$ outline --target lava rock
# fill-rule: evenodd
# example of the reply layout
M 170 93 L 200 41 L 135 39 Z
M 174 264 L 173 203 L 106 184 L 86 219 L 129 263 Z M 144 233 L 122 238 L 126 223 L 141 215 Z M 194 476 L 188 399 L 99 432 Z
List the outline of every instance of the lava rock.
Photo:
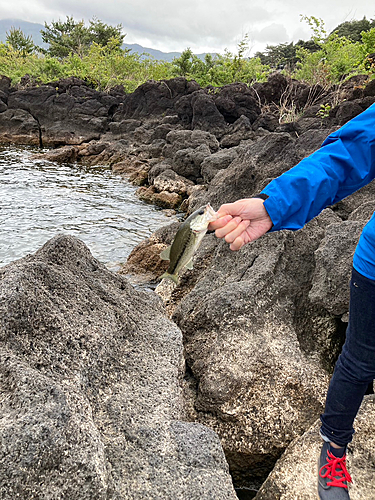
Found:
M 5 500 L 19 498 L 120 499 L 182 499 L 203 498 L 232 499 L 236 497 L 220 442 L 213 431 L 197 423 L 183 422 L 184 413 L 180 382 L 184 369 L 182 338 L 178 328 L 165 317 L 159 300 L 154 295 L 134 290 L 122 275 L 112 273 L 96 260 L 82 242 L 70 236 L 56 236 L 35 254 L 1 268 L 0 292 L 1 328 L 0 384 L 3 397 L 0 412 L 0 497 Z

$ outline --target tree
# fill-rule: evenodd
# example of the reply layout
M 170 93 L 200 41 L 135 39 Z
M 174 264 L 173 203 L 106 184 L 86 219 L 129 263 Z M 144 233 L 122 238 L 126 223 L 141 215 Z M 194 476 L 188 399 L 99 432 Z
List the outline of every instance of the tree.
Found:
M 297 53 L 299 48 L 303 47 L 305 49 L 309 52 L 314 52 L 320 48 L 316 43 L 310 40 L 308 41 L 299 40 L 296 44 L 292 43 L 283 43 L 276 45 L 267 45 L 267 46 L 264 52 L 257 52 L 254 57 L 258 57 L 263 65 L 268 65 L 274 69 L 282 69 L 287 68 L 290 70 L 294 70 L 297 63 L 300 60 Z
M 354 42 L 361 42 L 361 32 L 365 31 L 369 31 L 373 27 L 375 27 L 375 22 L 367 20 L 364 16 L 362 20 L 357 20 L 349 21 L 339 24 L 330 34 L 335 34 L 340 37 L 344 37 Z
M 119 41 L 119 45 L 122 44 L 126 34 L 122 34 L 122 25 L 112 26 L 104 23 L 100 20 L 94 17 L 90 22 L 89 30 L 91 37 L 91 43 L 94 42 L 103 47 L 108 45 L 108 44 L 111 39 L 115 39 Z
M 31 37 L 32 36 L 26 36 L 20 28 L 11 27 L 9 31 L 6 34 L 6 42 L 15 50 L 20 52 L 24 56 L 33 53 L 35 50 L 35 46 Z
M 45 22 L 45 30 L 41 30 L 43 41 L 49 45 L 48 54 L 53 57 L 64 58 L 71 54 L 76 54 L 80 57 L 87 53 L 90 47 L 94 42 L 101 46 L 107 46 L 110 40 L 114 39 L 118 40 L 117 47 L 121 45 L 125 36 L 122 33 L 122 28 L 121 24 L 116 27 L 108 25 L 95 18 L 90 21 L 90 25 L 86 26 L 84 20 L 76 21 L 71 17 L 67 16 L 66 21 L 54 21 L 49 25 Z

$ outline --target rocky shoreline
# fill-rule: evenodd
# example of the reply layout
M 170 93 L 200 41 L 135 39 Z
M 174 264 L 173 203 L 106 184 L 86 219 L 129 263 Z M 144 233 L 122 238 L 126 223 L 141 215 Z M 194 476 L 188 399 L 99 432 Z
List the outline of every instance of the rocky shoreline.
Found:
M 316 449 L 319 437 L 311 431 L 322 410 L 329 377 L 344 338 L 348 307 L 348 286 L 352 255 L 361 230 L 375 209 L 373 183 L 325 211 L 299 231 L 272 233 L 234 254 L 211 234 L 206 236 L 197 254 L 194 269 L 185 273 L 177 287 L 171 288 L 162 283 L 155 289 L 164 302 L 163 308 L 156 294 L 140 295 L 127 284 L 125 278 L 105 270 L 76 239 L 54 238 L 34 255 L 2 268 L 2 339 L 5 404 L 0 429 L 8 450 L 1 458 L 0 490 L 5 499 L 28 493 L 27 498 L 38 498 L 38 477 L 42 474 L 52 499 L 54 488 L 69 488 L 69 498 L 215 498 L 236 498 L 216 433 L 220 439 L 235 486 L 257 490 L 274 468 L 255 498 L 315 499 L 314 484 L 307 484 L 305 477 L 313 477 L 311 451 L 298 455 L 300 440 Z M 375 82 L 359 76 L 331 89 L 304 85 L 276 73 L 266 82 L 250 87 L 240 84 L 204 89 L 182 78 L 161 82 L 148 82 L 127 96 L 120 87 L 105 95 L 90 88 L 83 82 L 73 78 L 38 87 L 29 86 L 25 79 L 20 87 L 12 88 L 9 79 L 0 76 L 0 143 L 27 144 L 51 149 L 41 157 L 55 161 L 107 165 L 139 186 L 139 197 L 163 207 L 188 213 L 208 201 L 214 206 L 258 193 L 268 182 L 318 148 L 326 136 L 375 102 Z M 359 429 L 353 444 L 352 476 L 371 478 L 365 485 L 353 484 L 352 498 L 370 499 L 375 485 L 373 396 L 369 396 L 359 416 Z M 178 223 L 161 229 L 133 250 L 122 272 L 146 275 L 146 280 L 155 280 L 164 271 L 158 254 L 173 237 Z M 43 395 L 48 391 L 62 395 L 59 409 Z M 73 422 L 79 422 L 77 429 L 85 445 L 69 429 Z M 61 443 L 54 437 L 59 424 L 64 433 Z M 54 475 L 60 466 L 62 481 L 54 486 Z M 373 458 L 365 464 L 360 461 L 361 453 Z M 17 430 L 18 448 L 10 434 Z M 166 486 L 168 478 L 176 486 L 173 491 Z M 145 363 L 147 374 L 136 370 Z M 83 476 L 76 464 L 85 464 Z M 47 401 L 45 409 L 36 400 Z M 122 333 L 122 322 L 130 326 Z M 128 473 L 118 480 L 124 467 Z M 24 451 L 34 446 L 35 454 Z M 12 490 L 6 486 L 12 476 Z

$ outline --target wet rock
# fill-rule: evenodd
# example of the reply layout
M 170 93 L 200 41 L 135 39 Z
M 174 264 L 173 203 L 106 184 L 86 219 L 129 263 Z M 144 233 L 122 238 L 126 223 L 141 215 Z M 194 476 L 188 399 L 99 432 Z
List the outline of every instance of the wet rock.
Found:
M 169 209 L 170 207 L 171 209 L 178 208 L 181 204 L 183 199 L 182 196 L 177 193 L 172 193 L 168 191 L 166 191 L 156 192 L 153 198 L 153 203 L 154 203 L 158 206 Z
M 171 244 L 180 224 L 176 221 L 156 231 L 148 238 L 143 241 L 133 249 L 124 265 L 121 269 L 120 274 L 134 274 L 143 276 L 145 281 L 155 281 L 165 272 L 169 265 L 169 261 L 162 260 L 159 255 L 167 246 Z
M 78 148 L 74 146 L 66 146 L 56 149 L 57 150 L 52 150 L 42 154 L 33 155 L 33 159 L 40 159 L 60 163 L 72 163 L 76 162 L 78 155 Z
M 302 436 L 293 441 L 284 454 L 279 460 L 274 469 L 262 486 L 255 498 L 257 500 L 275 500 L 279 499 L 288 500 L 302 499 L 307 500 L 317 500 L 317 462 L 322 442 L 318 432 L 320 425 L 319 420 Z M 374 452 L 375 448 L 375 400 L 374 396 L 366 396 L 355 422 L 356 433 L 354 435 L 353 441 L 349 446 L 347 461 L 348 470 L 353 479 L 353 483 L 349 485 L 350 499 L 355 500 L 372 500 L 375 487 L 375 473 L 374 468 L 375 456 Z
M 111 499 L 186 499 L 199 498 L 236 499 L 222 449 L 215 433 L 200 424 L 183 422 L 184 413 L 180 381 L 184 368 L 181 335 L 175 325 L 166 319 L 159 301 L 151 294 L 135 291 L 122 276 L 111 273 L 93 257 L 83 243 L 69 236 L 60 236 L 51 240 L 35 254 L 2 268 L 0 285 L 1 333 L 0 380 L 2 399 L 0 425 L 0 495 L 2 499 L 51 497 L 78 499 L 106 498 Z
M 39 146 L 41 145 L 40 132 L 40 128 L 38 122 L 31 114 L 24 110 L 18 109 L 7 109 L 0 113 L 0 142 L 7 144 L 27 144 Z
M 165 191 L 158 192 L 154 186 L 148 187 L 142 187 L 137 190 L 137 194 L 141 200 L 152 203 L 163 208 L 177 208 L 181 204 L 183 197 L 177 193 Z

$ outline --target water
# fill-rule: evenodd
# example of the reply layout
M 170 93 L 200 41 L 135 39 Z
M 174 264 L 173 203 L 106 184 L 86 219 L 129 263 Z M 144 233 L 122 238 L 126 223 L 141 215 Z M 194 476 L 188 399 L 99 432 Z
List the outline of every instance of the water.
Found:
M 139 200 L 135 195 L 136 188 L 120 177 L 113 175 L 108 167 L 95 167 L 87 168 L 76 165 L 64 165 L 32 159 L 32 155 L 39 151 L 31 148 L 0 147 L 0 267 L 35 251 L 56 234 L 64 233 L 73 235 L 85 242 L 94 256 L 112 270 L 117 270 L 135 246 L 158 228 L 171 222 L 164 212 Z

